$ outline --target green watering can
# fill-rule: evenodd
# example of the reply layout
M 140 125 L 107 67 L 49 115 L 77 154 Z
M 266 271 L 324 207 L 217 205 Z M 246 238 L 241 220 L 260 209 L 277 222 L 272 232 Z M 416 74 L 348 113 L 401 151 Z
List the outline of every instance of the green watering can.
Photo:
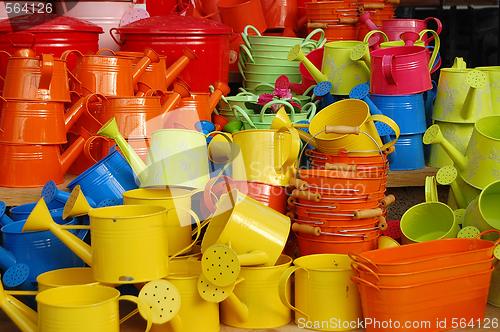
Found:
M 487 67 L 481 67 L 475 68 L 482 71 L 486 73 L 489 77 L 490 91 L 491 93 L 492 107 L 496 115 L 500 113 L 500 83 L 499 85 L 500 79 L 500 66 L 489 66 Z
M 453 238 L 457 235 L 459 228 L 454 212 L 449 206 L 438 201 L 436 182 L 434 177 L 426 177 L 426 202 L 415 205 L 405 212 L 401 219 L 400 227 L 403 234 L 403 242 L 407 244 L 410 243 L 421 242 L 446 238 Z
M 482 231 L 493 229 L 500 230 L 500 181 L 496 181 L 484 188 L 480 195 L 469 204 L 466 210 L 464 218 L 464 226 L 473 226 Z
M 235 114 L 243 123 L 243 129 L 270 129 L 273 121 L 276 115 L 274 114 L 265 114 L 265 112 L 270 107 L 277 104 L 282 105 L 288 109 L 290 113 L 289 117 L 293 123 L 295 123 L 306 120 L 310 121 L 316 113 L 316 104 L 311 102 L 302 107 L 302 111 L 300 113 L 295 111 L 294 107 L 288 102 L 281 100 L 273 100 L 262 107 L 260 114 L 250 114 L 246 112 L 238 106 L 233 107 Z
M 492 106 L 491 99 L 490 84 L 488 76 L 485 72 L 466 68 L 466 64 L 462 58 L 455 58 L 454 65 L 450 68 L 441 68 L 436 98 L 433 111 L 433 119 L 435 120 L 459 123 L 473 123 L 483 117 L 495 114 Z
M 468 144 L 474 128 L 474 123 L 460 123 L 444 122 L 435 120 L 434 123 L 438 124 L 444 137 L 458 150 L 463 154 L 465 154 Z M 439 168 L 448 165 L 453 165 L 453 162 L 443 148 L 438 144 L 433 144 L 430 149 L 429 166 Z
M 475 123 L 472 135 L 464 155 L 443 136 L 439 125 L 435 124 L 428 128 L 424 135 L 423 140 L 424 144 L 440 144 L 454 162 L 465 182 L 479 189 L 484 188 L 492 182 L 500 180 L 500 116 L 490 116 L 480 119 Z
M 461 209 L 465 209 L 469 204 L 472 201 L 482 192 L 478 189 L 470 185 L 463 181 L 456 168 L 452 165 L 448 165 L 443 167 L 439 169 L 436 175 L 437 182 L 442 185 L 450 185 L 450 193 L 448 197 L 448 205 L 451 207 L 457 207 Z

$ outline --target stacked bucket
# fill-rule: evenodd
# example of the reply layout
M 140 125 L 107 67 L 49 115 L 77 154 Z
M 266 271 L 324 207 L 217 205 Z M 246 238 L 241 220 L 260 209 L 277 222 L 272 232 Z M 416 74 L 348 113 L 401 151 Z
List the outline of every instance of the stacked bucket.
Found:
M 325 253 L 357 253 L 377 248 L 380 234 L 387 226 L 385 221 L 386 209 L 394 200 L 393 196 L 385 196 L 388 168 L 386 153 L 390 152 L 393 142 L 383 146 L 375 128 L 374 120 L 365 120 L 369 112 L 366 102 L 358 100 L 342 100 L 328 106 L 313 118 L 310 127 L 311 138 L 307 141 L 317 148 L 306 152 L 310 163 L 310 168 L 297 170 L 296 187 L 289 199 L 289 208 L 293 221 L 292 229 L 297 235 L 299 250 L 301 255 Z M 392 126 L 396 124 L 380 114 L 376 120 L 387 122 Z
M 306 15 L 308 32 L 321 27 L 325 32 L 325 36 L 328 41 L 341 40 L 356 40 L 358 36 L 358 29 L 357 25 L 358 19 L 358 1 L 356 0 L 348 1 L 310 1 L 305 3 L 305 11 Z
M 299 69 L 299 63 L 292 63 L 287 60 L 289 49 L 296 44 L 300 44 L 302 49 L 306 54 L 322 45 L 324 38 L 324 32 L 320 29 L 315 29 L 305 38 L 278 37 L 272 36 L 262 36 L 258 30 L 252 26 L 247 26 L 242 34 L 244 42 L 240 47 L 239 69 L 243 79 L 243 85 L 246 90 L 252 92 L 268 92 L 273 91 L 275 82 L 278 77 L 282 75 L 286 75 L 291 83 L 300 83 L 302 78 Z M 318 40 L 312 39 L 319 34 Z M 249 34 L 253 31 L 254 34 Z

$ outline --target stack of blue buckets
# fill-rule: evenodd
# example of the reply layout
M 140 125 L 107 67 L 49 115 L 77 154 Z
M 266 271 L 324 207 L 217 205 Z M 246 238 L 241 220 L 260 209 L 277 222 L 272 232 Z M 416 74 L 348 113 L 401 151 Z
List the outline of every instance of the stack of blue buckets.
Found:
M 400 136 L 395 145 L 395 151 L 388 156 L 391 170 L 414 170 L 424 168 L 425 164 L 424 148 L 422 139 L 427 127 L 425 106 L 423 93 L 408 95 L 369 95 L 370 88 L 368 83 L 363 83 L 353 88 L 349 96 L 350 98 L 363 100 L 369 105 L 371 114 L 383 114 L 393 119 L 398 125 L 401 132 Z M 377 127 L 384 142 L 395 138 L 388 135 L 384 137 L 381 132 L 381 128 Z

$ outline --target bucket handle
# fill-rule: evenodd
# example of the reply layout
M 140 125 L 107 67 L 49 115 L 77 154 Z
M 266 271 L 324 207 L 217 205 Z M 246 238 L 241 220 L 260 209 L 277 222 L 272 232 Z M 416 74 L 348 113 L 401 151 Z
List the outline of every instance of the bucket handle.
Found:
M 49 90 L 53 75 L 53 73 L 55 62 L 53 55 L 49 54 L 42 54 L 41 57 L 41 64 L 40 68 L 41 74 L 38 87 L 39 90 Z
M 489 230 L 488 230 L 481 232 L 479 236 L 480 236 L 480 238 L 484 236 L 485 235 L 492 233 L 496 233 L 500 236 L 500 230 L 495 229 L 491 229 Z M 500 238 L 497 241 L 496 239 L 495 246 L 496 246 L 500 245 Z
M 251 61 L 251 63 L 255 64 L 255 61 L 251 52 L 248 47 L 244 44 L 241 44 L 240 46 L 240 50 L 243 50 L 244 54 L 247 58 L 247 59 Z M 243 61 L 241 60 L 242 58 L 241 53 L 240 51 L 240 56 L 239 61 Z
M 296 307 L 292 305 L 290 300 L 288 299 L 287 292 L 287 288 L 289 281 L 292 276 L 297 270 L 302 269 L 308 273 L 306 269 L 296 266 L 291 266 L 286 269 L 282 274 L 280 278 L 279 285 L 279 295 L 282 303 L 288 308 L 308 318 L 311 317 L 310 316 Z
M 370 266 L 373 271 L 377 271 L 378 270 L 377 265 L 367 258 L 357 254 L 351 253 L 347 253 L 348 257 L 354 262 L 358 263 L 362 263 L 367 266 Z
M 190 249 L 198 242 L 201 233 L 202 225 L 201 227 L 201 222 L 199 218 L 195 212 L 191 209 L 188 209 L 180 207 L 177 207 L 173 208 L 167 209 L 166 214 L 170 213 L 172 210 L 179 211 L 183 211 L 187 213 L 195 220 L 196 226 L 195 230 L 196 236 L 194 240 L 187 246 L 176 253 L 169 257 L 169 261 L 170 260 L 184 253 Z M 204 190 L 200 189 L 198 190 L 194 190 L 192 193 L 193 195 Z
M 389 39 L 386 33 L 380 30 L 372 30 L 368 32 L 363 39 L 363 42 L 369 45 L 369 41 L 372 36 L 376 34 L 382 35 L 383 39 L 383 41 L 387 42 L 390 40 Z M 376 50 L 377 49 L 381 46 L 380 45 L 382 42 L 379 37 L 376 42 L 373 46 Z
M 352 276 L 351 279 L 355 284 L 364 284 L 366 286 L 376 289 L 378 291 L 380 291 L 380 288 L 372 283 L 358 277 L 354 276 Z
M 272 100 L 264 105 L 261 110 L 260 115 L 260 121 L 263 122 L 264 122 L 265 111 L 270 107 L 273 105 L 282 105 L 290 110 L 291 118 L 292 122 L 294 119 L 295 114 L 295 110 L 294 108 L 291 104 L 284 100 Z
M 262 36 L 259 30 L 255 27 L 251 25 L 247 25 L 244 29 L 244 30 L 241 34 L 242 38 L 247 46 L 247 47 L 251 49 L 251 45 L 248 38 L 249 33 L 249 30 L 251 30 L 255 32 L 257 36 Z
M 385 79 L 388 83 L 392 85 L 396 85 L 396 83 L 394 78 L 393 67 L 393 55 L 391 54 L 384 54 L 382 58 L 382 73 Z
M 321 29 L 319 28 L 314 30 L 309 33 L 301 44 L 301 48 L 305 46 L 307 44 L 311 42 L 315 45 L 316 48 L 322 47 L 321 46 L 325 40 L 325 33 L 323 29 Z M 315 34 L 320 34 L 318 41 L 315 41 L 311 40 L 313 36 L 317 35 Z
M 434 48 L 428 64 L 429 71 L 432 71 L 434 64 L 439 52 L 440 46 L 440 39 L 438 33 L 436 33 L 436 31 L 429 29 L 424 29 L 419 33 L 420 39 L 418 40 L 422 40 L 423 36 L 427 33 L 431 33 L 434 37 L 435 41 L 434 44 Z
M 263 87 L 267 87 L 273 89 L 274 91 L 275 86 L 271 84 L 266 82 L 261 82 L 256 85 L 254 90 L 257 92 L 259 88 Z
M 135 304 L 139 307 L 141 304 L 144 308 L 148 307 L 138 298 L 134 296 L 128 295 L 123 295 L 118 298 L 118 301 L 127 301 L 131 302 Z M 147 325 L 145 331 L 146 332 L 150 331 L 152 327 L 152 313 L 150 309 L 146 311 L 147 315 Z M 124 317 L 124 318 L 120 319 L 120 324 L 126 321 L 138 312 L 136 309 L 129 314 Z
M 236 105 L 235 105 L 231 107 L 237 119 L 241 121 L 240 119 L 240 115 L 238 114 L 239 112 L 244 119 L 251 127 L 256 129 L 257 128 L 249 116 L 240 106 Z
M 276 172 L 284 174 L 288 168 L 296 163 L 297 159 L 297 155 L 299 155 L 301 148 L 301 140 L 298 133 L 297 129 L 293 128 L 281 128 L 274 133 L 274 161 L 275 165 L 274 165 Z M 280 141 L 280 137 L 279 133 L 283 133 L 284 132 L 288 132 L 291 136 L 291 143 L 285 147 L 287 154 L 282 163 L 280 159 L 282 148 L 285 145 Z
M 436 28 L 435 32 L 439 35 L 442 31 L 442 23 L 438 18 L 432 17 L 427 17 L 424 21 L 427 28 L 429 22 L 434 21 L 436 24 Z M 431 42 L 434 38 L 434 36 L 433 36 L 427 40 L 427 42 Z
M 312 120 L 316 114 L 317 110 L 317 106 L 314 102 L 310 102 L 303 106 L 303 112 L 309 113 L 308 114 L 307 118 L 309 122 L 312 121 Z M 305 111 L 306 110 L 308 111 Z
M 220 131 L 213 131 L 205 135 L 205 138 L 207 138 L 213 135 L 220 135 L 225 138 L 228 142 L 229 143 L 233 143 L 232 137 L 228 135 L 228 133 Z M 213 159 L 210 152 L 211 148 L 210 148 L 212 144 L 213 140 L 208 144 L 207 148 L 209 156 L 209 160 L 212 162 L 216 163 Z
M 119 46 L 123 46 L 124 42 L 120 40 L 119 41 L 114 33 L 116 32 L 118 35 L 119 33 L 117 28 L 113 28 L 109 30 L 110 35 L 114 42 Z
M 352 262 L 351 264 L 351 268 L 359 275 L 360 275 L 360 271 L 362 271 L 366 272 L 370 274 L 379 281 L 380 279 L 380 278 L 377 273 L 367 266 L 362 263 L 358 262 Z
M 242 66 L 241 61 L 238 61 L 237 65 L 239 72 L 243 79 L 244 80 L 246 80 L 246 77 L 244 71 L 243 64 Z
M 368 118 L 370 119 L 375 122 L 377 122 L 375 121 L 381 122 L 389 126 L 393 131 L 395 135 L 395 139 L 391 141 L 384 144 L 380 149 L 383 151 L 390 151 L 393 146 L 394 146 L 400 135 L 400 129 L 396 122 L 389 117 L 381 114 L 374 114 L 376 115 L 372 115 Z

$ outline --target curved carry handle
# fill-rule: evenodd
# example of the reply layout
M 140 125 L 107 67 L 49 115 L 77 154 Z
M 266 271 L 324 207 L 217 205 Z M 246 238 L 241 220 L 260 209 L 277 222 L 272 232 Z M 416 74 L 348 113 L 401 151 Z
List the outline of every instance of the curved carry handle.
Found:
M 49 54 L 42 54 L 41 57 L 41 64 L 40 68 L 41 74 L 39 83 L 38 88 L 40 90 L 49 90 L 53 75 L 54 66 L 55 64 L 53 55 Z
M 220 131 L 215 130 L 207 134 L 205 134 L 205 138 L 207 138 L 214 135 L 220 135 L 225 138 L 228 143 L 233 143 L 232 136 L 228 135 L 228 133 L 221 131 Z M 212 154 L 211 147 L 214 142 L 212 139 L 207 146 L 207 149 L 210 161 L 217 164 L 218 163 L 217 161 L 213 159 Z
M 62 53 L 60 57 L 61 61 L 67 62 L 67 58 L 72 54 L 74 53 L 77 57 L 78 58 L 78 62 L 81 62 L 84 56 L 82 52 L 78 50 L 73 49 L 71 50 L 67 50 Z M 70 77 L 70 79 L 72 79 L 81 87 L 91 92 L 93 92 L 82 86 L 80 81 L 74 73 L 68 68 L 67 67 L 67 71 Z
M 386 116 L 381 114 L 374 114 L 376 115 L 372 115 L 368 118 L 375 122 L 376 121 L 384 123 L 392 129 L 395 135 L 395 139 L 391 141 L 384 144 L 380 149 L 382 151 L 390 151 L 393 146 L 394 146 L 400 135 L 400 129 L 396 122 L 389 117 Z
M 434 21 L 436 24 L 436 29 L 435 31 L 438 36 L 442 31 L 442 23 L 438 18 L 432 17 L 427 17 L 424 21 L 427 27 L 430 21 Z M 428 43 L 432 41 L 432 39 L 433 41 L 435 36 L 431 36 L 426 42 Z
M 377 271 L 378 270 L 377 265 L 370 260 L 360 255 L 361 254 L 347 253 L 348 257 L 354 262 L 358 263 L 362 263 L 365 265 L 370 266 L 373 271 Z
M 301 149 L 301 140 L 296 128 L 281 128 L 275 132 L 274 137 L 274 161 L 275 165 L 274 165 L 276 172 L 284 174 L 288 168 L 295 164 L 296 161 Z M 279 140 L 280 135 L 277 134 L 281 133 L 285 131 L 289 133 L 291 137 L 291 141 L 289 145 L 285 146 Z M 282 161 L 280 166 L 281 156 L 281 150 L 282 152 L 284 147 L 287 153 L 286 158 Z
M 297 223 L 293 223 L 292 226 L 292 230 L 297 233 L 307 234 L 316 236 L 320 236 L 321 234 L 321 228 L 319 227 L 301 224 Z
M 94 54 L 99 55 L 104 55 L 101 53 L 107 52 L 111 53 L 112 56 L 116 56 L 116 52 L 114 50 L 107 48 L 101 48 Z
M 375 278 L 378 280 L 380 280 L 380 278 L 377 273 L 367 266 L 362 263 L 358 262 L 351 262 L 351 266 L 352 270 L 356 272 L 358 275 L 359 276 L 360 275 L 360 271 L 366 272 L 370 274 Z
M 366 286 L 376 289 L 378 291 L 380 291 L 380 288 L 372 283 L 358 277 L 354 276 L 352 276 L 351 279 L 355 284 L 364 284 Z
M 244 44 L 241 44 L 240 47 L 240 58 L 239 62 L 242 59 L 241 54 L 241 50 L 243 50 L 245 58 L 246 56 L 247 58 L 247 59 L 251 61 L 251 63 L 255 64 L 255 61 L 251 52 L 248 47 Z
M 253 30 L 256 34 L 258 36 L 262 36 L 259 30 L 253 26 L 251 25 L 247 25 L 244 29 L 244 30 L 241 34 L 243 40 L 247 47 L 251 49 L 251 45 L 248 38 L 248 30 Z
M 128 301 L 133 303 L 137 305 L 138 306 L 142 303 L 140 299 L 134 296 L 128 295 L 123 295 L 118 298 L 118 301 Z M 147 325 L 145 331 L 146 332 L 150 331 L 152 327 L 152 314 L 151 310 L 148 310 L 147 313 L 147 319 L 146 317 Z M 126 321 L 133 316 L 132 314 L 134 314 L 138 312 L 137 308 L 129 314 L 124 317 L 124 318 L 120 319 L 120 324 L 121 324 Z
M 370 38 L 375 34 L 382 35 L 383 39 L 385 42 L 389 41 L 389 39 L 386 33 L 380 30 L 372 30 L 367 33 L 366 34 L 363 39 L 363 42 L 368 44 L 370 47 L 369 42 Z M 375 49 L 379 48 L 379 47 L 382 42 L 379 37 L 374 45 L 372 45 Z
M 301 48 L 307 44 L 311 42 L 315 45 L 316 48 L 319 48 L 323 43 L 325 39 L 325 33 L 323 29 L 318 28 L 309 33 L 301 44 Z M 311 40 L 313 36 L 314 36 L 319 33 L 320 34 L 320 38 L 316 41 Z
M 312 102 L 309 102 L 302 107 L 302 112 L 308 114 L 307 116 L 307 120 L 310 122 L 316 114 L 317 110 L 317 106 L 316 103 Z
M 235 106 L 232 106 L 233 111 L 237 119 L 241 121 L 239 115 L 236 113 L 240 113 L 243 117 L 244 119 L 251 127 L 256 129 L 257 128 L 249 116 L 242 108 L 237 105 L 233 105 Z
M 169 212 L 173 210 L 178 211 L 183 211 L 187 213 L 195 220 L 196 226 L 195 230 L 193 231 L 197 234 L 196 235 L 195 239 L 186 247 L 182 249 L 176 253 L 170 256 L 169 259 L 170 260 L 184 253 L 190 249 L 195 245 L 199 238 L 201 233 L 202 226 L 199 218 L 193 210 L 180 207 L 174 207 L 176 208 L 171 208 L 166 211 L 167 216 Z M 204 191 L 202 190 L 196 190 L 191 193 L 193 194 Z
M 117 39 L 114 33 L 114 32 L 118 32 L 118 30 L 117 28 L 113 28 L 109 30 L 110 35 L 113 40 L 118 46 L 121 46 L 125 43 L 122 41 Z
M 276 105 L 278 104 L 283 105 L 288 108 L 289 108 L 291 116 L 292 122 L 293 120 L 295 115 L 295 111 L 293 106 L 291 104 L 284 100 L 272 100 L 263 106 L 261 111 L 260 114 L 260 121 L 263 122 L 264 122 L 265 111 L 271 107 L 272 105 Z
M 258 83 L 255 87 L 254 91 L 258 92 L 259 88 L 263 87 L 267 87 L 272 89 L 273 90 L 274 90 L 275 86 L 271 84 L 266 82 L 260 82 L 262 83 Z M 240 90 L 241 92 L 241 89 Z
M 362 5 L 361 4 L 361 8 L 366 9 L 383 9 L 385 8 L 385 4 L 383 3 L 366 3 Z
M 492 233 L 495 233 L 499 235 L 499 239 L 495 241 L 495 246 L 500 246 L 500 230 L 495 229 L 492 229 L 484 231 L 479 234 L 480 238 L 484 236 L 485 235 Z
M 341 24 L 357 24 L 359 20 L 356 16 L 356 18 L 343 17 L 339 17 L 338 22 Z
M 419 40 L 422 40 L 423 36 L 427 33 L 431 33 L 435 38 L 434 48 L 430 59 L 428 64 L 429 70 L 430 71 L 432 71 L 434 64 L 439 52 L 440 46 L 440 39 L 436 31 L 428 29 L 424 29 L 426 30 L 422 30 L 419 34 L 420 38 Z
M 84 145 L 84 149 L 83 150 L 85 157 L 92 161 L 93 164 L 96 164 L 99 160 L 95 158 L 92 154 L 92 144 L 95 140 L 100 139 L 107 142 L 111 142 L 112 140 L 107 138 L 103 136 L 93 136 L 86 140 L 86 141 Z
M 396 85 L 396 82 L 394 78 L 393 67 L 393 55 L 391 54 L 387 54 L 382 56 L 382 73 L 385 79 L 388 83 L 392 85 Z
M 297 270 L 302 269 L 307 272 L 309 272 L 308 271 L 301 267 L 294 266 L 290 266 L 283 272 L 280 278 L 279 285 L 279 295 L 282 303 L 288 308 L 308 318 L 309 318 L 309 315 L 305 313 L 291 304 L 291 303 L 287 296 L 288 282 L 291 277 Z
M 246 77 L 245 75 L 243 66 L 239 60 L 237 64 L 238 70 L 244 81 L 245 80 L 246 82 Z
M 425 180 L 425 201 L 428 202 L 438 202 L 437 189 L 437 185 L 435 176 L 427 176 Z

